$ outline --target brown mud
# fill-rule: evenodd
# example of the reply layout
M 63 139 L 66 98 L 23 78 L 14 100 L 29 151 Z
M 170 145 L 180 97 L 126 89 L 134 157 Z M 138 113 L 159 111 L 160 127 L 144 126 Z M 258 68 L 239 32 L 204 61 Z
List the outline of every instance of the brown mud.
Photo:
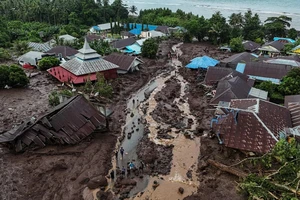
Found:
M 141 110 L 148 114 L 145 120 L 149 123 L 145 128 L 144 134 L 137 147 L 138 158 L 146 164 L 143 173 L 137 176 L 150 176 L 148 187 L 141 193 L 137 195 L 135 199 L 237 199 L 244 199 L 236 192 L 237 178 L 222 172 L 206 163 L 207 158 L 214 159 L 226 164 L 231 164 L 241 159 L 243 155 L 219 145 L 217 139 L 210 139 L 206 136 L 209 131 L 209 124 L 213 113 L 208 105 L 209 99 L 206 95 L 208 89 L 202 86 L 199 79 L 201 72 L 180 67 L 175 78 L 170 77 L 163 88 L 150 97 L 149 103 L 141 106 Z M 169 66 L 165 57 L 174 41 L 160 45 L 163 59 L 155 60 L 144 59 L 145 65 L 137 72 L 121 76 L 112 82 L 115 92 L 113 102 L 105 102 L 114 112 L 110 120 L 110 131 L 100 135 L 95 134 L 75 146 L 50 146 L 42 149 L 32 150 L 16 155 L 0 145 L 0 184 L 1 190 L 0 199 L 60 200 L 78 199 L 93 200 L 95 196 L 101 199 L 113 199 L 113 195 L 109 192 L 104 192 L 104 187 L 107 183 L 105 178 L 112 167 L 111 159 L 113 158 L 117 140 L 120 140 L 121 128 L 126 122 L 126 116 L 127 100 L 151 79 L 165 71 L 167 77 Z M 20 123 L 26 118 L 40 115 L 48 110 L 48 94 L 61 84 L 49 77 L 46 72 L 31 78 L 29 88 L 18 89 L 0 90 L 0 100 L 5 103 L 0 106 L 0 133 Z M 184 44 L 179 47 L 184 52 L 180 59 L 183 66 L 196 56 L 207 55 L 219 59 L 229 57 L 228 53 L 218 52 L 214 46 L 203 43 Z M 118 175 L 114 187 L 114 192 L 125 194 L 124 198 L 128 196 L 137 183 L 131 178 L 120 179 Z M 186 139 L 185 129 L 189 129 L 196 137 Z M 162 126 L 158 127 L 150 120 L 161 121 Z M 210 49 L 208 53 L 203 51 L 206 47 Z M 183 78 L 186 82 L 178 82 Z M 193 120 L 189 115 L 195 116 Z M 182 122 L 182 126 L 177 125 Z M 153 131 L 156 135 L 151 135 Z M 186 114 L 187 109 L 190 113 Z

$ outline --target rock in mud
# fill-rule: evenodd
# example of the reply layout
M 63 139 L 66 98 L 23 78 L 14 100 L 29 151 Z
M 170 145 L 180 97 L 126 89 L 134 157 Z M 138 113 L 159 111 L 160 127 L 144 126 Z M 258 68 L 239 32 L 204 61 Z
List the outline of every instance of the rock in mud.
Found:
M 101 177 L 93 180 L 90 180 L 87 185 L 88 188 L 90 189 L 94 189 L 107 186 L 108 183 L 106 178 L 102 176 Z
M 181 195 L 182 194 L 184 193 L 184 189 L 181 187 L 179 187 L 178 191 Z
M 98 191 L 96 195 L 97 199 L 102 200 L 102 199 L 105 200 L 112 200 L 113 198 L 113 197 L 112 193 L 108 192 L 106 192 L 99 190 L 101 191 Z

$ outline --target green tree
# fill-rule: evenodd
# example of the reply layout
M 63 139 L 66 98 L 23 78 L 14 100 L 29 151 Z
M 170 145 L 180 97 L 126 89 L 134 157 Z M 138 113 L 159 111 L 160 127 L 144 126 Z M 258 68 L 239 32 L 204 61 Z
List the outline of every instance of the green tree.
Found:
M 141 49 L 141 53 L 143 57 L 151 58 L 155 58 L 157 53 L 158 47 L 158 45 L 156 41 L 152 38 L 145 40 Z
M 112 48 L 109 42 L 108 41 L 100 40 L 96 40 L 92 42 L 91 41 L 90 45 L 92 49 L 96 50 L 98 54 L 102 55 L 102 56 L 111 54 L 111 53 L 119 51 L 115 48 Z
M 57 58 L 52 56 L 47 56 L 49 57 L 45 57 L 41 59 L 38 63 L 38 69 L 41 70 L 46 70 L 52 67 L 59 66 L 60 62 Z
M 242 52 L 244 51 L 244 47 L 242 41 L 243 43 L 243 41 L 242 37 L 238 37 L 236 38 L 232 38 L 230 41 L 230 45 L 229 45 L 233 53 L 234 52 Z
M 195 18 L 186 22 L 184 25 L 184 27 L 188 30 L 190 34 L 198 39 L 198 41 L 202 41 L 203 39 L 206 35 L 208 30 L 209 30 L 208 21 L 202 16 L 199 18 Z
M 214 44 L 226 43 L 229 42 L 230 30 L 230 28 L 227 22 L 226 23 L 226 18 L 222 16 L 222 15 L 219 11 L 215 13 L 214 13 L 210 19 L 209 18 L 209 22 L 210 28 L 208 32 L 209 36 L 209 40 Z
M 288 35 L 287 33 L 288 38 L 295 39 L 298 37 L 298 33 L 296 29 L 294 28 L 292 28 L 288 30 Z
M 29 80 L 22 68 L 16 65 L 12 65 L 10 66 L 0 66 L 0 88 L 2 88 L 6 86 L 7 85 L 13 87 L 19 87 L 26 86 L 29 82 Z
M 253 15 L 251 10 L 248 10 L 244 15 L 243 33 L 243 37 L 245 40 L 249 40 L 254 41 L 258 38 L 264 38 L 265 34 L 264 35 L 263 27 L 261 24 L 260 18 L 259 17 L 257 13 L 256 13 Z
M 292 20 L 292 18 L 282 15 L 278 17 L 268 17 L 265 21 L 265 25 L 264 25 L 268 39 L 272 39 L 277 36 L 278 37 L 286 37 L 287 29 L 289 26 L 290 28 L 290 23 Z
M 0 62 L 6 61 L 11 59 L 10 53 L 6 50 L 6 49 L 0 48 Z
M 300 94 L 300 68 L 295 67 L 290 71 L 288 73 L 283 79 L 280 85 L 279 86 L 279 90 L 285 95 L 296 95 Z
M 9 84 L 9 73 L 10 75 L 9 67 L 7 66 L 2 66 L 4 65 L 0 66 L 0 88 L 4 88 L 5 86 Z
M 244 22 L 244 18 L 242 14 L 240 13 L 233 13 L 229 18 L 229 24 L 231 27 L 231 38 L 236 38 L 242 36 L 242 31 Z
M 132 14 L 137 14 L 137 10 L 138 10 L 136 6 L 134 5 L 133 5 L 129 7 L 129 12 Z
M 24 54 L 30 51 L 32 49 L 29 46 L 27 41 L 16 41 L 14 44 L 13 49 L 17 56 L 23 55 Z
M 104 76 L 102 75 L 104 74 L 98 73 L 97 76 L 97 80 L 95 84 L 95 89 L 94 91 L 99 93 L 99 95 L 107 98 L 111 98 L 113 94 L 113 89 L 111 85 L 106 82 L 108 81 L 106 81 Z

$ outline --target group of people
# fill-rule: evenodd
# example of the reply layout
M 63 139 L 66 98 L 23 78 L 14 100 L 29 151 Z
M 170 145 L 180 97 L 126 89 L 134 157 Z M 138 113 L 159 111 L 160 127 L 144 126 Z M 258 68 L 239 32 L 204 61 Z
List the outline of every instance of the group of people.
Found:
M 127 166 L 127 169 L 123 164 L 121 171 L 119 167 L 117 167 L 117 174 L 119 174 L 119 172 L 122 176 L 126 176 L 126 171 L 127 173 L 128 176 L 131 172 L 136 172 L 138 169 L 138 173 L 141 173 L 143 171 L 144 167 L 145 166 L 143 162 L 141 162 L 139 168 L 136 168 L 136 167 L 133 161 L 130 161 Z M 115 152 L 116 160 L 118 160 L 119 154 L 120 151 L 121 157 L 120 159 L 123 159 L 125 151 L 123 147 L 122 147 L 119 149 L 120 150 Z M 113 169 L 110 173 L 110 178 L 113 179 L 115 178 L 115 172 Z

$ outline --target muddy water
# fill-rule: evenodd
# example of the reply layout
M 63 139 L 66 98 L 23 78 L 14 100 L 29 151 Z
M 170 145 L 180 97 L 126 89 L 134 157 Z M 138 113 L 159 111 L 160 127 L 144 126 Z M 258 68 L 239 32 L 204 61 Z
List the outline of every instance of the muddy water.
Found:
M 146 125 L 150 131 L 148 135 L 150 140 L 157 144 L 166 145 L 174 145 L 173 152 L 173 157 L 171 171 L 169 175 L 157 177 L 153 177 L 145 176 L 141 179 L 136 176 L 137 185 L 130 193 L 130 199 L 181 199 L 197 191 L 198 182 L 195 174 L 200 147 L 200 138 L 194 138 L 193 140 L 185 138 L 184 133 L 192 135 L 192 132 L 197 126 L 195 117 L 190 114 L 189 104 L 185 98 L 185 94 L 188 87 L 187 83 L 182 76 L 178 74 L 178 67 L 182 66 L 181 62 L 177 59 L 173 59 L 172 62 L 174 69 L 171 73 L 163 73 L 156 77 L 136 93 L 128 100 L 126 112 L 127 112 L 125 125 L 122 128 L 122 134 L 125 138 L 122 142 L 117 144 L 117 151 L 122 146 L 126 151 L 123 159 L 120 154 L 112 159 L 113 169 L 127 167 L 128 162 L 133 161 L 138 168 L 140 163 L 137 156 L 136 148 L 140 140 L 144 134 L 144 126 Z M 157 103 L 153 97 L 165 87 L 165 82 L 172 77 L 175 77 L 181 86 L 180 93 L 180 97 L 175 99 L 174 101 L 182 112 L 186 119 L 190 118 L 194 120 L 191 128 L 179 133 L 175 133 L 176 129 L 172 128 L 170 135 L 174 136 L 174 139 L 157 139 L 157 127 L 167 126 L 161 122 L 156 122 L 150 114 L 156 107 Z M 152 184 L 155 179 L 161 184 L 154 191 L 152 188 Z M 179 57 L 182 53 L 178 47 L 180 44 L 172 47 Z M 181 187 L 184 189 L 184 194 L 178 194 L 178 188 Z M 109 185 L 108 189 L 112 189 L 114 183 L 112 180 Z M 146 114 L 142 112 L 145 107 L 148 107 Z M 131 137 L 127 136 L 131 133 Z M 186 175 L 189 171 L 189 176 Z

